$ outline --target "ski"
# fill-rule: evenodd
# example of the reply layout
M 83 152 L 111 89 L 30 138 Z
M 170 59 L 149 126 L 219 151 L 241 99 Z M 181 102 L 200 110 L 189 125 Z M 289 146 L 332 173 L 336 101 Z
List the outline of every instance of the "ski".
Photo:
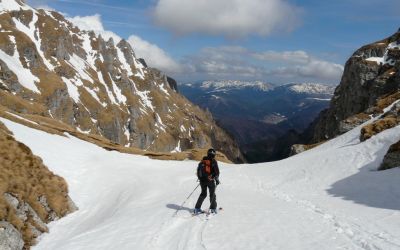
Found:
M 215 210 L 218 211 L 215 213 L 211 213 L 209 208 L 207 211 L 203 210 L 200 211 L 202 212 L 196 213 L 192 212 L 192 217 L 196 217 L 200 215 L 205 215 L 205 219 L 207 220 L 216 215 L 221 211 L 223 211 L 223 209 L 224 208 L 220 207 L 219 208 Z M 204 220 L 204 217 L 203 218 Z

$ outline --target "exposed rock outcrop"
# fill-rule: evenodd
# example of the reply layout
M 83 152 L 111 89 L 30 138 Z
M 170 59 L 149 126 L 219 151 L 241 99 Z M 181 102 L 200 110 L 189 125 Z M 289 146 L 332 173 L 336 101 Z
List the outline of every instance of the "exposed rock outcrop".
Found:
M 291 149 L 290 156 L 296 155 L 316 147 L 324 143 L 324 142 L 325 141 L 314 144 L 296 144 L 292 145 Z
M 19 250 L 23 249 L 24 245 L 24 242 L 21 233 L 11 224 L 5 221 L 0 221 L 0 249 L 5 250 Z
M 293 146 L 292 144 L 290 155 L 291 156 L 301 153 L 307 150 L 306 146 L 308 145 L 300 144 L 294 144 Z
M 384 170 L 393 168 L 398 167 L 400 167 L 400 141 L 390 146 L 388 151 L 384 158 L 382 163 L 379 168 L 379 170 Z
M 315 129 L 313 141 L 315 142 L 332 138 L 360 124 L 365 120 L 366 116 L 371 114 L 375 115 L 383 110 L 378 110 L 371 108 L 377 106 L 378 100 L 382 97 L 397 92 L 400 86 L 400 59 L 399 55 L 400 31 L 393 35 L 381 41 L 376 42 L 361 48 L 354 53 L 346 63 L 345 68 L 340 85 L 336 88 L 335 93 L 329 108 L 320 114 Z M 364 112 L 364 116 L 360 115 L 352 118 L 351 117 Z

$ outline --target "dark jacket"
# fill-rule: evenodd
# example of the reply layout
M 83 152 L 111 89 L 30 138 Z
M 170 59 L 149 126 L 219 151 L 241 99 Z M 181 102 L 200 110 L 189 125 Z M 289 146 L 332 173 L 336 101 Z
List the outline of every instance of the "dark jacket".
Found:
M 199 162 L 197 170 L 197 176 L 201 182 L 205 182 L 209 181 L 209 177 L 210 175 L 212 179 L 218 180 L 220 174 L 217 161 L 213 158 L 212 159 L 205 156 L 202 161 Z M 204 165 L 203 160 L 211 160 L 211 173 L 208 177 L 206 174 L 204 174 L 203 168 L 204 170 Z

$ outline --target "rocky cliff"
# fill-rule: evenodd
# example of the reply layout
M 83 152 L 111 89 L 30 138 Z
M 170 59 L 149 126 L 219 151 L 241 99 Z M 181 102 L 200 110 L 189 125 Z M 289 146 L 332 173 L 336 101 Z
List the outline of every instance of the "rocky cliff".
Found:
M 400 85 L 400 31 L 383 40 L 364 46 L 355 52 L 346 63 L 340 85 L 336 89 L 329 108 L 321 113 L 315 125 L 315 129 L 313 141 L 316 142 L 332 138 L 340 134 L 345 132 L 369 119 L 371 115 L 379 114 L 385 106 L 380 105 L 379 102 L 385 103 L 385 98 L 398 92 Z M 390 104 L 386 102 L 386 106 Z
M 317 142 L 332 138 L 368 121 L 368 123 L 362 127 L 360 135 L 360 141 L 362 142 L 372 137 L 381 132 L 399 125 L 400 120 L 400 31 L 383 40 L 364 46 L 355 52 L 347 62 L 341 82 L 337 88 L 329 108 L 321 113 L 319 117 L 314 123 L 314 134 L 313 141 Z M 377 169 L 383 170 L 395 167 L 400 167 L 400 152 L 399 147 L 400 141 L 390 147 L 381 164 Z
M 20 0 L 1 0 L 0 5 L 0 104 L 15 112 L 40 115 L 56 119 L 77 128 L 81 132 L 103 136 L 111 141 L 125 146 L 161 152 L 179 151 L 194 148 L 204 148 L 212 146 L 226 154 L 232 161 L 242 161 L 242 156 L 235 142 L 221 129 L 216 125 L 210 113 L 205 112 L 191 103 L 177 92 L 177 86 L 174 80 L 158 70 L 147 66 L 143 60 L 137 58 L 130 44 L 124 40 L 118 41 L 107 39 L 90 31 L 80 30 L 57 12 L 33 9 Z

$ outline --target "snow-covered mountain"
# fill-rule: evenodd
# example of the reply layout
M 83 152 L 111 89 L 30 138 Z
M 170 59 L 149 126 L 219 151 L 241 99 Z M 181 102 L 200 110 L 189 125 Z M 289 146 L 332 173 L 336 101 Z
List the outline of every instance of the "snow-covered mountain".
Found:
M 256 89 L 262 91 L 268 91 L 274 87 L 270 84 L 265 82 L 259 81 L 251 81 L 229 80 L 221 80 L 219 81 L 203 81 L 200 86 L 202 88 L 210 91 L 214 91 L 216 92 L 221 91 L 238 90 L 248 88 Z M 188 85 L 193 85 L 189 83 Z
M 81 30 L 55 11 L 33 9 L 20 0 L 0 0 L 0 105 L 16 112 L 39 115 L 60 120 L 84 133 L 99 135 L 121 145 L 148 150 L 166 152 L 213 146 L 221 150 L 232 160 L 241 160 L 240 152 L 232 139 L 216 125 L 211 115 L 191 103 L 177 92 L 175 81 L 156 69 L 147 67 L 135 54 L 130 44 L 124 40 L 117 41 L 112 38 L 106 38 L 91 31 Z
M 262 82 L 232 81 L 206 81 L 179 85 L 180 92 L 193 102 L 210 111 L 222 127 L 235 137 L 243 153 L 247 154 L 247 158 L 252 162 L 260 162 L 280 159 L 288 155 L 291 145 L 281 145 L 276 141 L 290 129 L 295 133 L 303 132 L 318 115 L 322 110 L 327 108 L 334 91 L 334 87 L 316 83 L 295 83 L 276 86 Z M 281 148 L 287 148 L 286 152 L 281 152 Z
M 325 94 L 332 95 L 334 91 L 334 88 L 335 87 L 322 84 L 314 83 L 303 83 L 299 84 L 289 84 L 289 88 L 290 90 L 298 93 L 313 94 L 320 94 L 324 95 Z
M 250 89 L 262 91 L 266 92 L 271 91 L 277 88 L 282 87 L 282 85 L 273 85 L 273 84 L 261 81 L 253 81 L 231 80 L 209 80 L 207 81 L 203 81 L 192 83 L 180 83 L 180 85 L 195 88 L 200 88 L 205 91 L 212 92 L 226 92 L 238 90 Z M 332 95 L 335 87 L 327 85 L 316 83 L 291 83 L 284 85 L 288 90 L 299 93 L 312 94 L 323 94 Z
M 39 155 L 53 172 L 65 178 L 69 185 L 70 195 L 80 209 L 76 212 L 51 224 L 49 233 L 44 235 L 33 250 L 48 249 L 70 250 L 97 249 L 208 249 L 212 250 L 231 249 L 296 249 L 300 250 L 341 249 L 377 249 L 394 250 L 400 247 L 400 228 L 398 224 L 400 217 L 400 191 L 397 187 L 400 176 L 400 168 L 383 171 L 376 171 L 390 145 L 400 139 L 400 126 L 389 129 L 363 142 L 359 140 L 361 126 L 318 147 L 282 161 L 250 165 L 233 165 L 220 163 L 221 183 L 217 189 L 217 202 L 224 210 L 209 220 L 202 216 L 192 217 L 190 213 L 200 192 L 198 189 L 183 203 L 197 185 L 194 171 L 198 162 L 188 161 L 181 162 L 152 160 L 145 157 L 111 152 L 74 137 L 54 135 L 31 129 L 4 119 L 0 120 L 12 131 L 17 139 L 30 147 L 35 154 Z M 202 207 L 206 209 L 209 204 L 207 199 Z

